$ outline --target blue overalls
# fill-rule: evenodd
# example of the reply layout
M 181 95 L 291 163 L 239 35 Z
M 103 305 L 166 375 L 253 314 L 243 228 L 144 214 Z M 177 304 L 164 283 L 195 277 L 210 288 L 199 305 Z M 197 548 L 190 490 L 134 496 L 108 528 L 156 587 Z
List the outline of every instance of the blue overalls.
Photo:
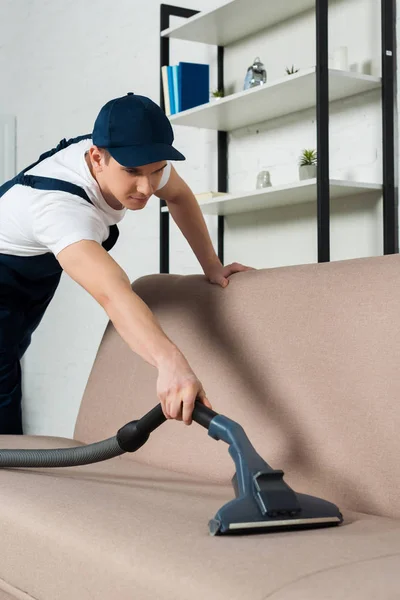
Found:
M 20 360 L 31 342 L 31 335 L 39 324 L 55 292 L 60 280 L 62 269 L 54 254 L 49 252 L 41 255 L 25 257 L 0 253 L 0 434 L 23 434 L 21 404 L 21 373 Z M 76 195 L 93 204 L 83 188 L 66 181 L 41 176 L 25 175 L 25 172 L 50 156 L 74 143 L 91 138 L 91 134 L 68 140 L 64 139 L 53 149 L 41 155 L 38 161 L 29 166 L 11 180 L 0 186 L 0 198 L 13 186 L 19 184 L 42 190 L 62 191 Z M 109 236 L 102 245 L 108 251 L 114 246 L 119 234 L 117 226 L 112 224 Z

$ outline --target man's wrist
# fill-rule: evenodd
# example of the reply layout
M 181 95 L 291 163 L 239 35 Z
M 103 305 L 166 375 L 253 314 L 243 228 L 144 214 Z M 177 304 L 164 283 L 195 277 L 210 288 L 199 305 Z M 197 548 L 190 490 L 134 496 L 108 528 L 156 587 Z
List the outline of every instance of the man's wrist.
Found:
M 223 267 L 222 263 L 217 255 L 215 255 L 203 263 L 202 266 L 204 273 L 216 267 Z
M 158 370 L 165 368 L 168 368 L 175 365 L 177 362 L 181 362 L 182 360 L 186 360 L 183 354 L 180 350 L 172 341 L 167 349 L 163 349 L 163 351 L 158 353 L 155 359 L 155 365 Z

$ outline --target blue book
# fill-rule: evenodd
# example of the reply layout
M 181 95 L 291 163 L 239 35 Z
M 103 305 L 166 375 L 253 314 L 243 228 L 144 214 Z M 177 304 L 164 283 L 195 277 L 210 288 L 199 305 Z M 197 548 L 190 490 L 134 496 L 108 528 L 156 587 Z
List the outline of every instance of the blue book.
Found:
M 168 87 L 169 91 L 170 105 L 171 115 L 175 114 L 176 112 L 174 96 L 173 87 L 173 82 L 172 67 L 168 65 L 167 69 L 168 75 Z
M 179 104 L 180 112 L 209 102 L 209 64 L 180 62 L 178 74 L 179 88 Z
M 180 112 L 179 97 L 179 84 L 178 79 L 179 75 L 179 67 L 180 66 L 176 65 L 172 67 L 172 72 L 173 90 L 174 100 L 175 112 L 178 113 Z

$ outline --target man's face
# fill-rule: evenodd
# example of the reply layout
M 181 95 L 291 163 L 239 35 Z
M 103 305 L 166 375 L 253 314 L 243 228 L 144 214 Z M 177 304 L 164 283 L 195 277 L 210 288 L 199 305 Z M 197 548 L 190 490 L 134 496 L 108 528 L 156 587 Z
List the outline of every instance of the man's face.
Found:
M 92 147 L 89 152 L 90 156 L 88 164 L 91 169 L 92 174 L 95 178 L 107 203 L 114 208 L 120 208 L 124 207 L 130 210 L 139 210 L 145 207 L 150 197 L 158 188 L 164 169 L 167 165 L 167 161 L 162 161 L 133 168 L 128 168 L 121 165 L 112 157 L 109 158 L 108 165 L 103 151 L 97 149 L 96 147 Z

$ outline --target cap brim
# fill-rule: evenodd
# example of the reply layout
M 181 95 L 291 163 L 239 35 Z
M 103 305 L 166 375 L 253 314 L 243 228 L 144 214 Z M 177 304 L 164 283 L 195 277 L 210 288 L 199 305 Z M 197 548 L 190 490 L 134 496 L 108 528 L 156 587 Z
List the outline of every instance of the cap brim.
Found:
M 168 144 L 163 144 L 154 144 L 123 147 L 108 147 L 107 149 L 113 158 L 120 164 L 125 167 L 137 167 L 165 160 L 185 160 L 185 156 Z

